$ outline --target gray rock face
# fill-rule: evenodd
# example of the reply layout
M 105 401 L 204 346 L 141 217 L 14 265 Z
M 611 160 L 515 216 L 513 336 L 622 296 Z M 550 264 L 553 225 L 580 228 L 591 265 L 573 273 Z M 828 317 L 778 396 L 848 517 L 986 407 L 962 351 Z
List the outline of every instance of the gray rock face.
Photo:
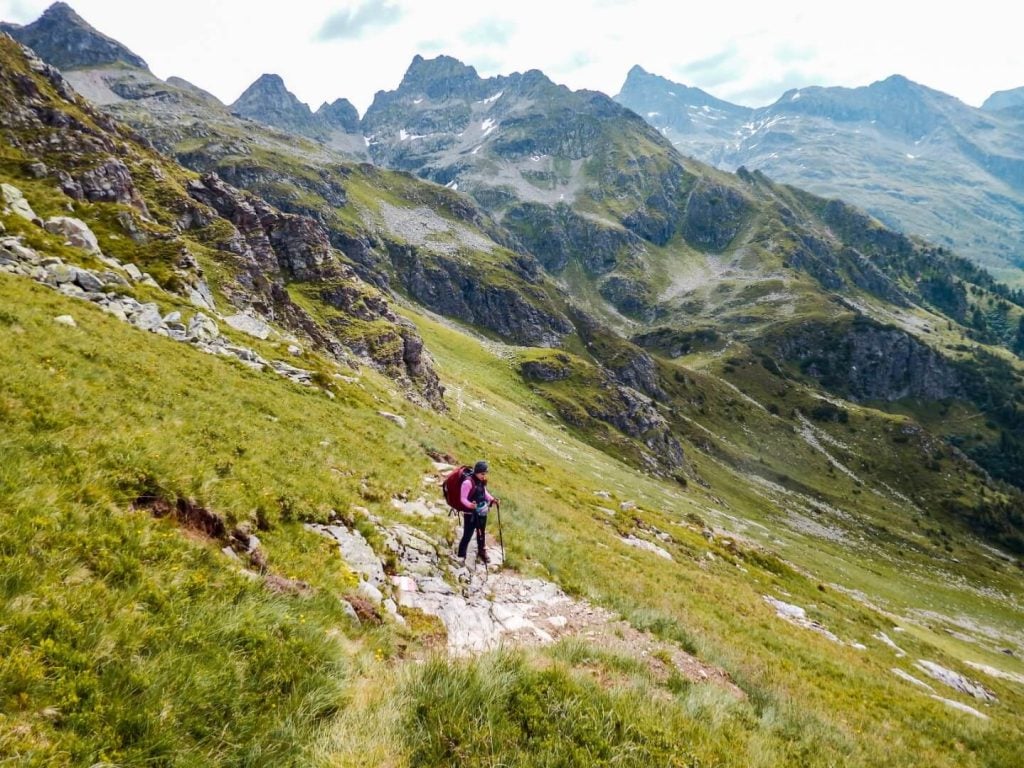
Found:
M 982 701 L 989 702 L 997 701 L 995 695 L 979 683 L 975 682 L 956 672 L 948 669 L 934 662 L 926 660 L 920 660 L 914 664 L 933 678 L 956 690 L 971 696 Z
M 687 241 L 697 247 L 717 251 L 725 249 L 737 235 L 750 208 L 746 200 L 736 191 L 710 181 L 700 181 L 692 191 L 686 204 L 683 234 Z
M 84 249 L 92 253 L 99 253 L 100 249 L 97 238 L 85 222 L 75 218 L 61 216 L 48 219 L 44 226 L 48 232 L 64 236 L 71 245 Z
M 224 322 L 231 327 L 246 334 L 262 340 L 269 338 L 272 329 L 265 321 L 250 314 L 240 313 L 224 318 Z
M 246 90 L 230 108 L 233 113 L 275 127 L 319 139 L 326 139 L 331 132 L 359 133 L 359 116 L 353 105 L 345 99 L 339 99 L 329 104 L 325 103 L 314 114 L 308 106 L 297 99 L 286 87 L 281 77 L 275 74 L 264 74 L 251 85 Z
M 314 123 L 313 116 L 308 106 L 297 99 L 286 87 L 280 76 L 273 74 L 264 74 L 248 87 L 231 107 L 232 112 L 267 124 L 304 133 L 311 129 Z
M 65 2 L 57 2 L 48 8 L 37 21 L 25 26 L 5 23 L 0 23 L 0 29 L 34 50 L 46 61 L 61 69 L 71 69 L 112 64 L 122 64 L 147 70 L 146 62 L 119 43 L 100 33 L 83 20 Z
M 388 581 L 380 560 L 368 543 L 358 531 L 351 531 L 343 525 L 315 525 L 311 524 L 306 527 L 337 542 L 342 557 L 350 569 L 359 574 L 361 580 L 377 590 L 377 595 L 387 585 Z
M 554 360 L 536 360 L 523 362 L 520 367 L 521 374 L 528 380 L 548 383 L 568 379 L 572 374 L 572 370 L 569 364 L 570 360 L 567 356 L 559 354 Z
M 865 321 L 858 321 L 844 330 L 824 325 L 807 325 L 793 332 L 778 342 L 777 347 L 783 358 L 796 362 L 811 376 L 820 380 L 825 387 L 846 394 L 852 399 L 894 401 L 910 397 L 939 400 L 962 395 L 962 386 L 956 370 L 946 359 L 905 332 L 895 328 L 881 326 Z
M 652 322 L 657 316 L 656 301 L 648 286 L 642 282 L 633 278 L 617 274 L 613 274 L 602 280 L 599 286 L 599 293 L 624 315 L 646 322 Z
M 346 133 L 360 134 L 360 119 L 356 109 L 347 99 L 341 98 L 329 103 L 324 103 L 315 114 L 329 128 L 340 130 Z
M 1000 91 L 994 93 L 982 104 L 981 109 L 987 111 L 997 111 L 1024 107 L 1024 87 Z
M 189 322 L 186 328 L 186 335 L 188 339 L 199 341 L 212 341 L 220 336 L 220 331 L 215 321 L 198 311 Z
M 0 186 L 0 196 L 2 196 L 2 203 L 4 208 L 26 220 L 31 221 L 35 220 L 37 216 L 23 195 L 20 189 L 11 185 L 3 182 Z
M 83 172 L 75 178 L 69 189 L 64 190 L 76 199 L 83 199 L 93 202 L 111 202 L 131 206 L 147 216 L 148 211 L 145 203 L 137 189 L 130 171 L 120 159 L 111 157 L 104 160 L 94 167 Z
M 538 306 L 528 301 L 524 295 L 529 288 L 519 289 L 482 282 L 460 261 L 438 256 L 431 263 L 418 257 L 416 249 L 395 244 L 389 246 L 392 259 L 402 281 L 413 297 L 431 309 L 451 317 L 488 328 L 515 342 L 543 346 L 557 346 L 563 337 L 573 330 L 567 319 L 539 308 L 549 303 L 547 297 L 538 292 Z
M 609 227 L 575 213 L 568 205 L 562 204 L 552 207 L 534 203 L 523 203 L 508 209 L 501 223 L 518 237 L 549 271 L 556 273 L 562 271 L 573 259 L 581 263 L 588 272 L 598 275 L 612 270 L 619 264 L 633 263 L 643 251 L 643 244 L 640 238 L 628 230 Z

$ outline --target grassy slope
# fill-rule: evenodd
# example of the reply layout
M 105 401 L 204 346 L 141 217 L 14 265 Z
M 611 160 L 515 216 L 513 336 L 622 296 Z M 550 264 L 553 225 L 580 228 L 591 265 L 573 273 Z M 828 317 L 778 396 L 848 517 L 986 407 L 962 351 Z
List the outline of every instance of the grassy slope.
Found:
M 909 630 L 899 640 L 912 654 L 954 666 L 969 658 L 1021 672 L 1020 664 L 997 653 L 998 644 L 949 635 L 960 616 L 1021 641 L 1019 570 L 987 554 L 958 529 L 943 537 L 929 519 L 917 531 L 913 508 L 893 497 L 883 499 L 827 468 L 823 456 L 795 433 L 789 410 L 812 401 L 806 390 L 786 394 L 784 419 L 759 410 L 709 372 L 673 371 L 682 377 L 678 418 L 690 426 L 689 459 L 710 488 L 658 484 L 574 439 L 544 414 L 550 406 L 520 381 L 511 360 L 458 331 L 411 312 L 449 385 L 450 416 L 415 410 L 371 372 L 356 383 L 330 378 L 331 364 L 310 358 L 302 363 L 324 372 L 337 399 L 143 333 L 27 281 L 0 275 L 0 494 L 3 613 L 0 617 L 0 756 L 27 764 L 302 764 L 317 762 L 433 765 L 557 763 L 559 745 L 573 741 L 577 763 L 598 764 L 616 754 L 620 764 L 825 765 L 1011 765 L 1020 728 L 1021 689 L 986 680 L 1001 698 L 988 725 L 950 711 L 890 675 L 894 656 L 870 636 L 897 620 Z M 708 686 L 657 683 L 626 661 L 571 644 L 534 655 L 491 656 L 474 665 L 437 661 L 420 668 L 403 660 L 420 653 L 418 632 L 350 625 L 335 599 L 354 583 L 327 543 L 304 532 L 298 522 L 361 506 L 391 518 L 390 496 L 418 493 L 429 449 L 493 459 L 512 563 L 608 606 L 726 667 L 748 693 L 748 702 L 733 703 Z M 193 499 L 231 521 L 257 520 L 273 572 L 313 584 L 313 597 L 279 597 L 246 580 L 215 543 L 129 508 L 141 493 Z M 868 488 L 882 479 L 931 498 L 957 486 L 960 477 L 920 474 L 919 446 L 892 442 L 896 418 L 857 408 L 853 428 L 825 426 L 852 446 L 842 461 L 869 460 Z M 809 537 L 787 523 L 786 510 L 801 499 L 751 483 L 754 470 L 841 507 L 842 541 Z M 760 597 L 767 592 L 799 604 L 842 637 L 870 645 L 863 653 L 778 621 Z M 621 545 L 620 533 L 642 533 L 641 523 L 671 532 L 674 564 Z M 97 228 L 104 248 L 158 270 L 167 255 L 111 237 L 113 224 Z M 44 184 L 17 179 L 41 214 L 57 214 L 63 199 Z M 598 509 L 600 488 L 639 504 L 638 511 L 610 516 Z M 772 385 L 742 367 L 733 379 L 767 405 Z M 9 217 L 43 251 L 81 259 Z M 892 614 L 885 618 L 832 586 L 861 590 Z M 94 224 L 110 218 L 114 207 L 79 205 L 74 212 Z M 743 535 L 704 540 L 700 519 Z M 406 431 L 377 416 L 378 408 L 406 415 Z M 54 326 L 51 318 L 69 312 L 79 320 L 77 330 Z M 4 156 L 4 172 L 21 177 L 23 159 Z M 467 712 L 481 713 L 489 728 L 465 728 Z M 911 624 L 902 618 L 921 608 L 937 612 Z M 807 576 L 758 545 L 781 553 Z M 395 199 L 406 194 L 396 173 Z
M 715 508 L 770 525 L 771 512 L 753 489 L 724 467 L 693 455 L 712 491 L 657 485 L 557 430 L 509 365 L 460 333 L 420 317 L 418 322 L 452 391 L 453 412 L 447 418 L 411 408 L 369 372 L 356 384 L 337 382 L 337 399 L 131 329 L 87 306 L 15 278 L 0 275 L 3 448 L 3 582 L 2 753 L 29 764 L 139 763 L 144 758 L 180 764 L 283 764 L 348 759 L 341 726 L 360 730 L 360 744 L 396 765 L 488 764 L 490 750 L 513 765 L 551 764 L 557 743 L 575 738 L 577 762 L 597 764 L 614 754 L 630 764 L 677 764 L 768 765 L 795 764 L 1010 765 L 1019 729 L 1020 689 L 986 680 L 1001 698 L 988 725 L 950 711 L 891 677 L 892 654 L 869 638 L 887 620 L 818 581 L 868 590 L 899 568 L 867 552 L 845 561 L 842 548 L 811 547 L 795 532 L 772 528 L 788 557 L 815 572 L 810 579 L 753 548 L 708 544 L 686 518 Z M 328 548 L 293 522 L 359 503 L 388 518 L 391 494 L 416 491 L 427 462 L 424 447 L 493 458 L 512 562 L 622 611 L 635 623 L 676 638 L 729 669 L 750 696 L 747 703 L 732 703 L 705 686 L 662 687 L 622 662 L 564 646 L 534 657 L 488 657 L 475 666 L 435 661 L 423 668 L 402 665 L 403 648 L 418 641 L 390 627 L 362 630 L 345 620 L 335 599 L 353 584 Z M 318 591 L 310 598 L 272 596 L 248 580 L 210 543 L 127 507 L 141 491 L 192 497 L 231 520 L 261 517 L 272 571 L 309 581 Z M 617 544 L 618 532 L 636 525 L 627 515 L 611 520 L 595 508 L 597 488 L 640 503 L 636 517 L 672 533 L 673 564 Z M 869 643 L 869 652 L 854 651 L 778 621 L 760 599 L 763 593 L 786 595 L 845 638 Z M 956 666 L 968 647 L 921 627 L 899 638 L 909 652 Z M 896 611 L 945 601 L 947 588 L 922 582 L 910 594 L 885 596 Z M 964 601 L 962 609 L 983 623 L 997 619 L 986 601 Z M 411 420 L 405 432 L 376 415 L 377 407 L 402 412 Z M 465 708 L 482 711 L 492 733 L 465 728 Z M 51 317 L 68 312 L 79 320 L 79 329 L 54 328 Z M 1009 661 L 969 647 L 970 657 L 1005 666 Z M 1020 628 L 1019 612 L 1003 618 Z

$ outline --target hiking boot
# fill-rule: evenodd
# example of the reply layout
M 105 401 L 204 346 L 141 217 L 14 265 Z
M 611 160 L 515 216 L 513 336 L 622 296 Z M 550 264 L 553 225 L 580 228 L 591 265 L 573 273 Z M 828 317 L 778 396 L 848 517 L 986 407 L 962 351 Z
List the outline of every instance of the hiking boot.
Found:
M 491 561 L 487 552 L 485 548 L 480 548 L 478 551 L 478 555 L 477 559 L 481 561 L 486 565 L 489 565 Z

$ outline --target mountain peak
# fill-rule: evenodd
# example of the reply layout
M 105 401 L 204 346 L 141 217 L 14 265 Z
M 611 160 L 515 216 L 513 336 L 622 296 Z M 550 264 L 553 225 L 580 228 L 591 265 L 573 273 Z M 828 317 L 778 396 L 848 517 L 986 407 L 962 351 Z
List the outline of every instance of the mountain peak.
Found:
M 359 133 L 359 116 L 356 109 L 348 99 L 340 98 L 330 103 L 324 102 L 314 115 L 323 121 L 330 128 L 339 129 L 347 133 Z
M 276 74 L 264 73 L 252 83 L 231 106 L 231 111 L 238 115 L 281 128 L 302 131 L 309 128 L 313 121 L 313 115 L 309 107 L 288 90 L 282 78 Z
M 31 48 L 43 59 L 54 66 L 66 70 L 122 64 L 141 69 L 148 69 L 146 62 L 122 44 L 99 32 L 78 15 L 71 6 L 63 2 L 58 2 L 48 7 L 36 21 L 24 26 L 0 22 L 0 31 L 6 32 L 23 44 Z
M 670 117 L 670 121 L 688 122 L 687 110 L 691 107 L 706 107 L 721 110 L 727 113 L 746 114 L 748 109 L 717 98 L 702 89 L 674 82 L 659 75 L 649 72 L 639 65 L 634 65 L 629 71 L 620 92 L 615 98 L 621 104 L 641 114 L 652 112 Z
M 998 91 L 994 93 L 982 104 L 981 109 L 987 111 L 995 111 L 1007 109 L 1012 109 L 1024 107 L 1024 87 L 1020 87 L 1013 89 Z
M 440 55 L 430 60 L 416 54 L 402 79 L 399 89 L 418 88 L 422 89 L 431 82 L 444 81 L 455 81 L 474 82 L 480 79 L 476 69 L 453 57 L 446 55 Z

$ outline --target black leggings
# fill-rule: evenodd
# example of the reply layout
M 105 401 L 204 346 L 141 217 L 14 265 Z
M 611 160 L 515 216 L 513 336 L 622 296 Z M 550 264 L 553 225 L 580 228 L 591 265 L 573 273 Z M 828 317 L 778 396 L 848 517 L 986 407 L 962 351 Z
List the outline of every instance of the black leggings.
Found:
M 458 556 L 462 558 L 466 557 L 468 547 L 475 530 L 478 538 L 478 545 L 481 550 L 484 548 L 484 538 L 487 519 L 487 515 L 479 515 L 474 512 L 463 513 L 464 521 L 464 532 L 458 548 Z

